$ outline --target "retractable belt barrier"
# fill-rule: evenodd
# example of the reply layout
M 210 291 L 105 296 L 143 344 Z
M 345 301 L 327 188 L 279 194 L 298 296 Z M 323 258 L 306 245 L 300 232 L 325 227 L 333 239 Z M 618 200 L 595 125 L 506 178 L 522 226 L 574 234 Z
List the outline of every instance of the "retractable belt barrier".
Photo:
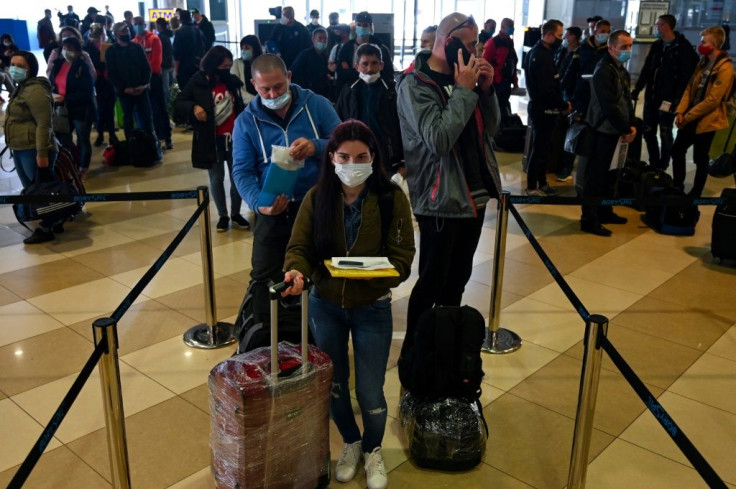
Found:
M 667 196 L 636 198 L 617 198 L 583 197 L 541 196 L 511 196 L 509 201 L 513 204 L 569 205 L 612 206 L 641 206 L 641 207 L 666 205 L 667 206 L 680 207 L 693 205 L 704 206 L 714 206 L 726 204 L 732 205 L 736 203 L 736 198 L 710 197 L 699 198 L 667 195 Z
M 172 200 L 197 199 L 197 191 L 191 190 L 185 191 L 168 191 L 146 192 L 124 193 L 89 193 L 82 195 L 0 195 L 0 204 L 33 203 L 41 204 L 45 203 L 68 202 L 79 202 L 83 203 L 92 202 L 112 202 L 131 201 L 154 200 Z

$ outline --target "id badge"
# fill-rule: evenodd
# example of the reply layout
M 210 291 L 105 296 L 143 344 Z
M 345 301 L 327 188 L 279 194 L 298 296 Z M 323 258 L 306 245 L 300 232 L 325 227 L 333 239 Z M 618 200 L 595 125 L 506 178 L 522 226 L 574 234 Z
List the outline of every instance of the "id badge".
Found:
M 663 101 L 659 108 L 659 111 L 670 113 L 671 108 L 672 104 L 670 101 Z

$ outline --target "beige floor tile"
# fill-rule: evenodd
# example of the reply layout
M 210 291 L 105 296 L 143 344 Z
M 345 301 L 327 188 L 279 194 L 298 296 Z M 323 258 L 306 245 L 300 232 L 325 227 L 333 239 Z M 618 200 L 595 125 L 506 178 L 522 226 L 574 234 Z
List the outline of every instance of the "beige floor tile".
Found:
M 657 399 L 675 423 L 687 436 L 697 449 L 724 481 L 736 484 L 736 467 L 733 463 L 733 455 L 736 451 L 736 415 L 706 405 L 666 391 Z M 691 465 L 650 411 L 646 411 L 620 435 L 621 439 L 685 465 Z
M 708 353 L 726 358 L 732 361 L 736 361 L 736 325 L 733 325 L 714 343 L 708 351 Z
M 482 360 L 484 374 L 483 383 L 504 391 L 508 391 L 526 378 L 558 356 L 558 353 L 531 343 L 523 343 L 521 348 L 513 353 L 505 354 L 494 354 L 482 353 Z
M 170 258 L 146 287 L 143 291 L 143 294 L 151 298 L 156 298 L 194 286 L 202 283 L 203 277 L 201 265 L 197 265 L 179 258 Z M 147 271 L 150 267 L 139 268 L 119 274 L 113 275 L 110 278 L 130 288 L 134 287 Z
M 213 269 L 216 274 L 221 275 L 225 275 L 230 274 L 250 268 L 252 248 L 252 244 L 244 240 L 238 240 L 228 243 L 213 247 Z M 202 265 L 202 257 L 200 251 L 181 257 L 185 260 L 198 265 Z
M 13 293 L 25 299 L 43 295 L 78 285 L 88 283 L 102 278 L 105 276 L 83 265 L 68 258 L 18 270 L 0 275 L 0 284 Z
M 662 271 L 650 268 L 643 268 L 627 263 L 626 258 L 609 258 L 608 254 L 574 271 L 570 276 L 594 282 L 601 282 L 608 286 L 642 295 L 647 294 L 664 283 L 675 274 L 677 270 L 667 271 Z
M 136 240 L 140 240 L 168 232 L 176 232 L 180 231 L 185 223 L 182 221 L 163 214 L 156 214 L 128 219 L 117 222 L 113 224 L 109 224 L 115 232 Z
M 21 243 L 2 247 L 3 260 L 0 263 L 0 275 L 25 268 L 32 267 L 55 261 L 65 259 L 64 255 L 51 250 L 44 246 L 39 246 L 30 247 Z
M 530 264 L 513 260 L 506 259 L 504 263 L 504 270 L 502 286 L 502 290 L 512 292 L 519 295 L 525 296 L 536 291 L 552 282 L 553 278 L 540 261 L 538 264 Z M 473 267 L 473 272 L 471 280 L 488 285 L 492 285 L 493 275 L 493 264 L 492 260 Z
M 488 422 L 490 432 L 485 459 L 485 463 L 536 488 L 560 488 L 564 486 L 567 479 L 570 451 L 572 441 L 574 420 L 512 395 L 506 394 L 484 409 L 485 418 Z M 589 460 L 595 458 L 614 438 L 597 430 L 593 430 Z
M 521 337 L 523 342 L 529 342 L 561 353 L 565 351 L 584 337 L 585 324 L 578 314 L 568 309 L 564 309 L 526 297 L 501 310 L 500 326 L 516 333 Z
M 207 466 L 188 477 L 168 487 L 168 489 L 214 489 L 215 485 L 210 468 L 211 467 Z
M 594 487 L 598 489 L 618 489 L 624 487 L 644 487 L 654 489 L 696 489 L 709 487 L 702 480 L 695 470 L 691 468 L 621 440 L 616 440 L 597 458 L 588 467 L 586 487 Z
M 0 307 L 17 302 L 23 299 L 14 294 L 3 287 L 0 287 Z
M 0 403 L 0 438 L 2 442 L 0 446 L 0 471 L 5 471 L 22 463 L 37 441 L 42 432 L 44 427 L 25 412 L 14 402 L 10 399 L 2 399 Z M 48 445 L 47 450 L 53 450 L 62 444 L 54 437 Z M 10 480 L 17 469 L 8 474 L 4 472 L 0 473 L 0 481 Z
M 27 302 L 20 300 L 4 305 L 0 306 L 0 316 L 3 320 L 0 324 L 0 346 L 4 346 L 28 338 L 59 328 L 64 327 L 61 323 Z
M 670 387 L 669 391 L 683 396 L 726 411 L 736 415 L 736 390 L 734 386 L 734 378 L 736 378 L 736 362 L 717 356 L 705 353 Z
M 51 450 L 47 450 L 34 468 L 23 487 L 27 489 L 70 489 L 89 488 L 102 489 L 112 487 L 112 485 L 65 447 L 61 447 Z M 0 473 L 0 485 L 4 486 L 8 484 L 19 467 L 15 467 Z
M 55 435 L 62 443 L 69 443 L 105 426 L 105 421 L 99 372 L 96 367 Z M 120 361 L 120 376 L 125 414 L 129 416 L 172 397 L 173 393 L 124 363 Z M 49 420 L 78 375 L 77 373 L 11 397 L 15 402 L 40 422 L 45 423 Z
M 98 272 L 109 276 L 152 265 L 161 255 L 161 251 L 136 241 L 106 248 L 94 252 L 77 255 L 73 259 Z
M 168 487 L 208 465 L 210 460 L 209 439 L 209 416 L 177 397 L 175 397 L 126 418 L 126 425 L 131 481 L 131 487 L 146 489 L 156 489 Z M 87 463 L 106 478 L 111 477 L 107 454 L 106 436 L 104 430 L 98 430 L 69 444 L 68 447 Z
M 190 231 L 176 249 L 172 255 L 174 257 L 179 257 L 195 253 L 199 253 L 201 248 L 198 227 L 194 226 Z M 140 240 L 137 242 L 148 245 L 160 250 L 162 252 L 166 249 L 176 236 L 178 232 L 168 232 L 163 234 Z
M 491 487 L 499 489 L 529 489 L 533 487 L 483 463 L 471 470 L 463 472 L 445 472 L 418 468 L 410 459 L 388 475 L 389 486 L 393 489 L 413 489 L 417 488 L 434 489 L 473 488 Z
M 178 396 L 185 400 L 209 415 L 209 385 L 206 383 L 182 393 Z
M 121 360 L 132 366 L 168 389 L 178 394 L 187 391 L 207 382 L 209 372 L 216 364 L 232 355 L 234 348 L 228 347 L 212 350 L 203 350 L 191 348 L 185 345 L 181 337 L 176 337 L 122 356 Z
M 204 286 L 200 284 L 176 292 L 158 297 L 157 301 L 192 319 L 192 325 L 206 322 L 206 313 L 204 301 Z M 217 317 L 218 321 L 236 315 L 246 293 L 247 286 L 239 282 L 223 277 L 214 279 Z
M 12 396 L 57 380 L 80 370 L 88 359 L 94 349 L 92 343 L 67 328 L 62 327 L 0 348 L 0 371 L 4 373 L 0 377 L 0 389 L 8 395 Z
M 87 320 L 97 317 L 110 315 L 126 297 L 130 291 L 129 288 L 110 278 L 104 278 L 32 298 L 29 302 L 64 324 L 72 324 Z M 134 304 L 148 299 L 142 295 L 135 300 Z
M 131 242 L 131 238 L 116 231 L 115 225 L 98 227 L 81 222 L 75 222 L 65 225 L 65 234 L 57 236 L 57 240 L 51 243 L 46 245 L 49 249 L 69 257 L 92 252 L 114 246 Z

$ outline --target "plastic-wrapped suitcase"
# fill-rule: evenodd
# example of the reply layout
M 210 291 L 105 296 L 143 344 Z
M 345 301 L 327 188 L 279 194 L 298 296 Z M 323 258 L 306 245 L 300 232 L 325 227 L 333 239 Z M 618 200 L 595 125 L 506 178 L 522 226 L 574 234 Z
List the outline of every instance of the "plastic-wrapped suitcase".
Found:
M 712 226 L 712 231 L 711 250 L 715 263 L 720 264 L 724 259 L 731 260 L 736 260 L 736 204 L 725 203 L 717 206 L 713 217 Z M 727 189 L 723 190 L 721 197 L 732 199 L 736 199 L 736 189 Z
M 302 345 L 285 342 L 277 343 L 278 309 L 276 303 L 284 284 L 277 284 L 270 288 L 271 304 L 271 347 L 264 347 L 231 357 L 215 366 L 209 376 L 211 430 L 210 441 L 213 473 L 216 487 L 223 489 L 311 489 L 328 486 L 330 480 L 329 427 L 329 405 L 333 371 L 331 359 L 316 347 L 307 344 L 307 290 L 302 294 Z M 279 365 L 274 372 L 270 365 Z

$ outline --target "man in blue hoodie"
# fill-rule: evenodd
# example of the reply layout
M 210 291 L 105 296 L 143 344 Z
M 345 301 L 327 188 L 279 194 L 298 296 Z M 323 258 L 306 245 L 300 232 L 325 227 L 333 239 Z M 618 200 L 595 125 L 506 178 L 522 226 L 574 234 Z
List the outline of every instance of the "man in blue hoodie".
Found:
M 265 54 L 256 58 L 251 67 L 252 81 L 258 95 L 236 119 L 233 137 L 233 178 L 240 194 L 256 215 L 252 256 L 251 280 L 267 282 L 270 278 L 279 283 L 283 278 L 283 265 L 286 247 L 296 215 L 307 190 L 316 184 L 325 147 L 332 132 L 340 120 L 328 99 L 291 84 L 291 76 L 282 59 L 275 55 Z M 304 162 L 295 187 L 291 195 L 280 195 L 268 206 L 259 205 L 259 199 L 271 160 L 272 145 L 288 147 L 290 160 Z

